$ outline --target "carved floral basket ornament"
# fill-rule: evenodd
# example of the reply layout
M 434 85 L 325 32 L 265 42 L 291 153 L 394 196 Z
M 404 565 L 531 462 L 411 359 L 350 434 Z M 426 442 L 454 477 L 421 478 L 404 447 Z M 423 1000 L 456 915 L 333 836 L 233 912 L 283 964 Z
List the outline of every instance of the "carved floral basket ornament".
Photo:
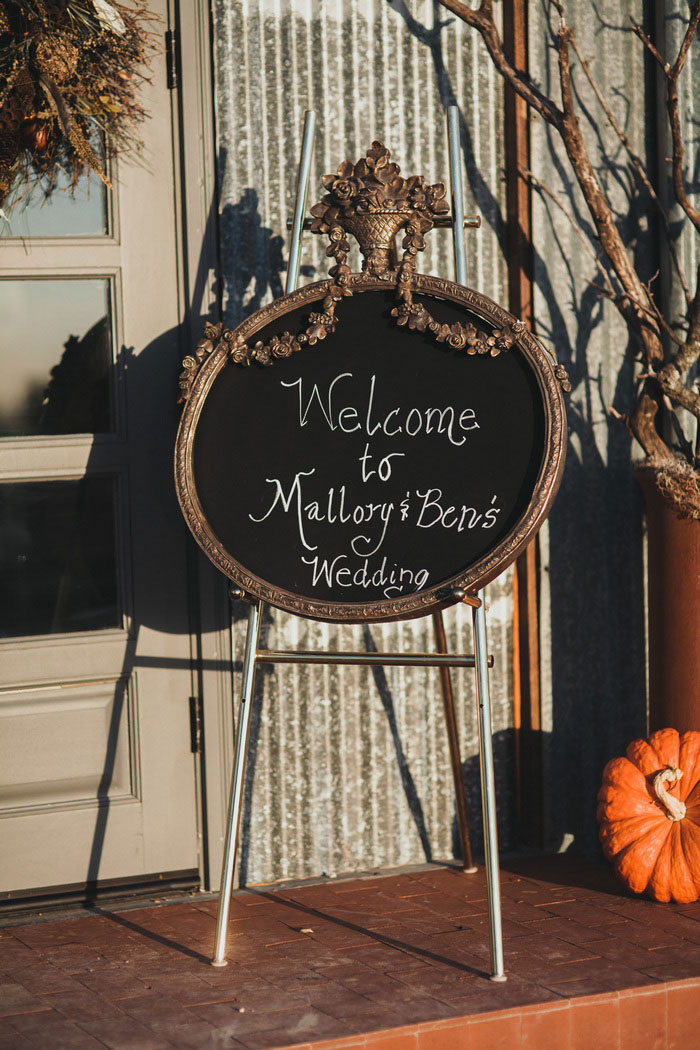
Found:
M 615 758 L 606 765 L 598 798 L 598 817 L 600 838 L 606 857 L 613 862 L 616 873 L 626 887 L 636 893 L 645 893 L 659 901 L 693 902 L 700 897 L 700 732 L 688 731 L 681 735 L 673 728 L 656 731 L 648 740 L 635 740 L 628 746 L 625 757 Z
M 300 615 L 341 623 L 407 619 L 464 600 L 509 565 L 527 544 L 548 514 L 563 472 L 567 434 L 563 392 L 570 388 L 566 374 L 522 322 L 483 294 L 444 279 L 415 272 L 427 233 L 450 212 L 443 183 L 428 184 L 422 175 L 402 177 L 387 148 L 375 141 L 364 157 L 323 177 L 324 197 L 311 210 L 313 232 L 328 236 L 329 278 L 305 286 L 266 305 L 233 329 L 209 323 L 180 376 L 180 399 L 185 403 L 176 445 L 175 478 L 181 508 L 192 533 L 211 561 L 246 594 Z M 362 272 L 354 274 L 347 263 L 352 234 L 364 256 Z

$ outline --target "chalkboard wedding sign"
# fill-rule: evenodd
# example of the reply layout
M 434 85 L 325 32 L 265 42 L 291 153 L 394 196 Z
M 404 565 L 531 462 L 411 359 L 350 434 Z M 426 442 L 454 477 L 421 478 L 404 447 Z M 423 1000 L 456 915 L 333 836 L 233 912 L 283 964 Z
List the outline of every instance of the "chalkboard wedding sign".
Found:
M 566 436 L 563 390 L 569 388 L 566 376 L 522 323 L 485 296 L 445 280 L 415 273 L 415 258 L 435 220 L 447 210 L 444 185 L 427 186 L 421 176 L 402 179 L 387 150 L 377 142 L 357 164 L 343 163 L 335 175 L 323 178 L 327 194 L 312 210 L 315 231 L 330 235 L 331 277 L 278 299 L 231 330 L 209 324 L 181 378 L 184 409 L 176 445 L 176 484 L 182 511 L 193 534 L 212 562 L 249 595 L 300 615 L 332 621 L 379 621 L 413 617 L 455 602 L 455 590 L 473 594 L 517 557 L 549 513 L 563 470 Z M 352 274 L 347 265 L 348 231 L 356 235 L 365 258 L 362 274 Z M 392 267 L 390 248 L 397 230 L 404 229 L 403 258 Z

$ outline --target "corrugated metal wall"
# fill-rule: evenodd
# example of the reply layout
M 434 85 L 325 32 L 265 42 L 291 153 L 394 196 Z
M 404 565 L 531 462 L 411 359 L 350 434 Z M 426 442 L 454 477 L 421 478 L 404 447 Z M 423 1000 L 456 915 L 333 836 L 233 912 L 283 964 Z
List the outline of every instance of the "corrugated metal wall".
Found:
M 457 99 L 463 115 L 463 145 L 469 185 L 467 208 L 482 214 L 483 230 L 469 234 L 470 283 L 499 301 L 505 298 L 505 271 L 498 240 L 503 206 L 502 87 L 474 36 L 429 0 L 405 4 L 400 0 L 217 0 L 213 3 L 223 282 L 226 322 L 233 324 L 282 291 L 287 253 L 285 221 L 291 213 L 304 109 L 317 110 L 318 128 L 309 204 L 320 198 L 320 177 L 346 158 L 356 160 L 376 137 L 388 144 L 404 175 L 420 172 L 432 181 L 449 177 L 442 106 Z M 451 857 L 455 847 L 454 804 L 437 672 L 402 669 L 324 669 L 306 667 L 271 670 L 261 682 L 262 702 L 251 731 L 251 754 L 244 806 L 240 880 L 251 882 Z M 511 578 L 509 573 L 489 588 L 489 645 L 497 664 L 492 674 L 497 778 L 502 845 L 512 845 L 514 834 L 512 713 Z M 268 643 L 278 647 L 422 650 L 433 648 L 430 620 L 372 627 L 338 627 L 298 620 L 270 609 L 265 629 Z M 454 676 L 467 784 L 475 828 L 475 846 L 481 847 L 475 706 L 471 674 Z M 453 276 L 450 233 L 437 230 L 422 262 L 423 271 Z M 457 609 L 446 616 L 450 649 L 471 650 L 471 620 Z M 308 281 L 326 273 L 323 246 L 306 239 L 301 270 Z M 244 610 L 235 628 L 234 649 L 239 658 L 243 648 Z
M 595 807 L 603 765 L 646 729 L 644 526 L 642 495 L 633 477 L 633 461 L 642 455 L 622 424 L 610 415 L 609 405 L 624 413 L 633 407 L 634 367 L 626 328 L 612 305 L 604 303 L 595 285 L 602 283 L 593 253 L 585 248 L 580 233 L 593 227 L 579 191 L 573 188 L 568 165 L 556 134 L 532 119 L 532 170 L 544 181 L 573 221 L 545 194 L 534 194 L 535 310 L 539 334 L 551 342 L 570 373 L 573 387 L 569 402 L 570 443 L 565 479 L 542 539 L 542 636 L 546 826 L 550 845 L 594 854 L 598 851 Z M 634 21 L 653 31 L 653 15 L 661 16 L 655 32 L 664 31 L 664 7 L 635 0 L 604 0 L 593 7 L 567 3 L 581 51 L 633 148 L 647 163 L 662 192 L 670 171 L 664 139 L 665 111 L 655 105 L 655 70 L 631 27 Z M 575 89 L 581 104 L 583 130 L 603 186 L 609 190 L 630 253 L 645 279 L 663 280 L 668 260 L 659 239 L 657 220 L 642 187 L 627 175 L 625 151 L 612 132 L 573 54 Z M 548 93 L 559 100 L 557 62 L 546 17 L 551 5 L 529 4 L 530 66 Z M 692 104 L 699 96 L 697 42 L 682 84 L 689 141 L 688 174 L 698 187 L 698 129 L 692 125 Z M 679 47 L 688 8 L 677 0 L 667 0 L 665 9 L 670 55 Z M 697 237 L 686 237 L 682 249 L 690 279 L 697 268 Z

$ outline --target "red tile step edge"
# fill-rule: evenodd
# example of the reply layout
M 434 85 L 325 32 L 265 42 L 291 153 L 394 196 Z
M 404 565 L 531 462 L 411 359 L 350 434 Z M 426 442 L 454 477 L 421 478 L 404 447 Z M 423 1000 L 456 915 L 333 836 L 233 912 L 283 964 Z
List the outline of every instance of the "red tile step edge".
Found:
M 700 977 L 571 999 L 524 1006 L 519 1008 L 419 1024 L 336 1039 L 300 1043 L 270 1050 L 423 1050 L 700 1050 Z

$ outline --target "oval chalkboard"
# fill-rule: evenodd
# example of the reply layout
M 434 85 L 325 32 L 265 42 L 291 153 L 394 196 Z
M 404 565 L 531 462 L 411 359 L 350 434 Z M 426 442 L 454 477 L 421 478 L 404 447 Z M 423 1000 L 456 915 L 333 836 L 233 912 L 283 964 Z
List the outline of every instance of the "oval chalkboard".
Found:
M 452 602 L 456 586 L 473 594 L 512 562 L 539 528 L 551 505 L 563 470 L 566 434 L 561 384 L 544 349 L 513 317 L 481 294 L 440 279 L 415 275 L 413 301 L 426 306 L 439 325 L 473 325 L 483 339 L 478 351 L 396 323 L 394 282 L 356 274 L 348 282 L 353 294 L 336 306 L 337 328 L 322 341 L 268 355 L 269 365 L 236 363 L 236 344 L 269 345 L 273 337 L 302 331 L 329 286 L 324 281 L 277 300 L 251 317 L 212 350 L 196 373 L 181 421 L 176 450 L 176 482 L 182 510 L 195 537 L 214 564 L 250 594 L 296 614 L 334 621 L 391 620 L 419 615 Z M 515 331 L 500 353 L 487 336 Z

